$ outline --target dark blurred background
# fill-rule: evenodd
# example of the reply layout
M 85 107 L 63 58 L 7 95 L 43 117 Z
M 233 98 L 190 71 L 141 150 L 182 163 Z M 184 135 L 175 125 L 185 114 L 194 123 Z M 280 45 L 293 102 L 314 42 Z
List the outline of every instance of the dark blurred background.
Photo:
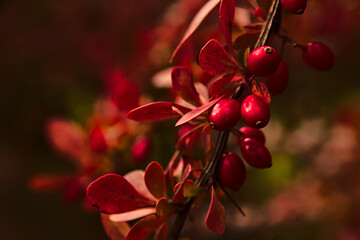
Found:
M 103 72 L 109 67 L 122 65 L 140 86 L 141 90 L 149 94 L 157 93 L 150 81 L 151 75 L 167 65 L 163 62 L 151 65 L 154 58 L 141 56 L 147 47 L 146 34 L 155 31 L 171 14 L 169 7 L 175 3 L 163 0 L 132 1 L 112 0 L 105 1 L 95 0 L 23 0 L 11 1 L 1 0 L 0 6 L 0 75 L 3 86 L 0 91 L 1 114 L 0 125 L 0 207 L 0 239 L 106 239 L 98 214 L 84 212 L 79 203 L 65 204 L 61 201 L 59 193 L 41 194 L 30 191 L 28 187 L 28 178 L 40 172 L 60 173 L 72 171 L 74 167 L 55 152 L 47 142 L 44 132 L 45 121 L 52 116 L 63 116 L 84 125 L 96 99 L 104 90 Z M 336 64 L 333 70 L 326 72 L 319 72 L 305 65 L 298 49 L 287 48 L 284 57 L 289 63 L 291 75 L 289 88 L 282 96 L 272 98 L 272 123 L 265 129 L 268 139 L 268 146 L 273 154 L 274 168 L 263 171 L 250 171 L 246 184 L 236 196 L 248 214 L 247 219 L 229 212 L 229 223 L 225 235 L 217 238 L 209 233 L 206 239 L 238 239 L 241 233 L 244 239 L 338 239 L 345 240 L 360 239 L 360 208 L 358 204 L 360 197 L 359 157 L 360 105 L 360 83 L 358 74 L 360 33 L 357 28 L 360 21 L 359 0 L 315 0 L 308 3 L 308 9 L 303 16 L 287 17 L 284 25 L 291 37 L 301 43 L 320 41 L 330 46 L 336 55 Z M 173 33 L 174 43 L 170 44 L 170 52 L 174 48 L 185 28 Z M 136 64 L 143 60 L 146 68 Z M 191 1 L 181 1 L 191 7 Z M 226 209 L 233 209 L 231 205 Z

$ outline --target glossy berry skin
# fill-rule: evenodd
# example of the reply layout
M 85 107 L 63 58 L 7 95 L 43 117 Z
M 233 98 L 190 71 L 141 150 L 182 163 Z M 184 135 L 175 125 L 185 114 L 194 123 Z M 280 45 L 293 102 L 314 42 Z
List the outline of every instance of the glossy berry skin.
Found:
M 250 72 L 254 75 L 258 77 L 265 77 L 269 76 L 274 73 L 277 69 L 280 62 L 280 56 L 277 51 L 273 48 L 269 46 L 261 46 L 252 51 L 249 56 L 247 62 L 247 67 Z
M 268 123 L 270 119 L 270 111 L 268 106 L 263 99 L 256 95 L 250 95 L 246 97 L 241 105 L 241 116 L 244 122 L 248 125 L 254 128 L 261 128 L 265 127 Z
M 231 153 L 223 154 L 222 159 L 221 159 L 217 168 L 217 177 L 220 183 L 225 187 L 235 191 L 239 189 L 244 183 L 246 178 L 246 169 L 245 165 L 242 160 L 237 154 L 230 152 Z
M 237 142 L 240 144 L 243 140 L 247 138 L 251 138 L 257 140 L 263 144 L 265 144 L 265 136 L 263 132 L 259 129 L 253 128 L 249 126 L 245 126 L 239 129 L 239 135 L 241 135 L 237 138 Z
M 209 123 L 211 124 L 213 128 L 220 131 L 231 130 L 237 123 L 240 120 L 241 116 L 240 110 L 241 108 L 241 104 L 237 101 L 233 99 L 222 99 L 224 100 L 220 100 L 217 104 L 216 103 L 210 112 L 208 118 Z
M 295 14 L 303 14 L 306 8 L 307 4 L 307 0 L 281 0 L 281 4 L 282 6 L 287 12 Z
M 91 131 L 89 137 L 89 146 L 91 150 L 92 151 L 96 153 L 101 153 L 105 152 L 108 148 L 108 145 L 103 131 L 99 125 L 97 123 Z
M 306 49 L 302 51 L 302 56 L 306 63 L 315 69 L 324 71 L 329 70 L 333 67 L 335 61 L 335 57 L 334 54 L 330 48 L 324 44 L 317 42 L 313 42 L 306 45 Z
M 279 95 L 284 92 L 288 85 L 289 81 L 289 73 L 287 63 L 283 61 L 281 61 L 276 72 L 270 76 L 266 78 L 266 85 L 268 89 L 272 95 Z
M 270 153 L 263 143 L 251 138 L 246 138 L 245 140 L 240 143 L 240 147 L 242 155 L 245 161 L 251 166 L 255 168 L 263 169 L 264 168 L 268 168 L 272 166 L 272 158 Z
M 143 137 L 138 139 L 134 142 L 134 143 L 131 149 L 131 154 L 132 158 L 134 161 L 139 163 L 145 161 L 149 155 L 151 151 L 152 147 L 152 143 L 151 143 L 150 139 L 146 138 L 147 137 Z

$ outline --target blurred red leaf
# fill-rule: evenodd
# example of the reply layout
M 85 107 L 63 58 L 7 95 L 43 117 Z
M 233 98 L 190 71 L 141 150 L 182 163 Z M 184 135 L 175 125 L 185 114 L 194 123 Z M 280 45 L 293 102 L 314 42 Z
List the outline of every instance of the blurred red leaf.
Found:
M 216 97 L 220 95 L 222 91 L 225 87 L 231 80 L 233 78 L 234 74 L 229 74 L 231 75 L 227 75 L 220 78 L 211 83 L 210 87 L 209 88 L 209 93 L 211 98 L 212 98 Z
M 188 145 L 192 146 L 196 140 L 197 136 L 198 138 L 197 132 L 198 134 L 197 130 L 198 130 L 203 126 L 201 125 L 196 125 L 198 126 L 189 125 L 192 127 L 184 134 L 182 134 L 177 143 L 176 146 L 177 149 L 181 148 Z M 187 126 L 186 124 L 185 126 Z
M 87 189 L 87 198 L 91 205 L 97 208 L 101 212 L 109 214 L 121 213 L 134 210 L 147 205 L 154 204 L 154 202 L 148 198 L 139 193 L 125 178 L 119 175 L 115 174 L 107 174 L 97 179 L 90 184 Z
M 201 104 L 198 92 L 196 91 L 191 73 L 184 67 L 180 66 L 177 67 L 174 67 L 171 73 L 172 85 L 173 89 L 177 95 L 184 99 L 186 101 L 196 106 L 202 105 Z
M 134 170 L 124 175 L 124 178 L 140 193 L 150 199 L 154 201 L 158 200 L 150 193 L 145 183 L 145 172 L 142 170 Z
M 201 188 L 194 183 L 195 182 L 190 179 L 187 179 L 184 184 L 183 189 L 183 193 L 184 197 L 192 197 L 196 196 L 200 193 L 201 189 Z
M 174 208 L 169 202 L 166 198 L 160 198 L 157 203 L 156 206 L 156 215 L 161 218 L 167 218 L 174 214 L 175 213 L 175 209 Z
M 67 181 L 68 181 L 70 177 L 69 176 L 61 175 L 60 176 L 54 175 L 38 175 L 31 177 L 28 182 L 29 188 L 32 190 L 41 192 L 45 192 L 58 189 L 64 186 Z
M 144 239 L 152 233 L 159 227 L 163 224 L 164 220 L 160 218 L 155 215 L 151 215 L 142 219 L 135 224 L 130 230 L 127 235 L 125 239 L 128 240 L 140 240 Z
M 130 211 L 124 213 L 112 214 L 109 215 L 109 219 L 113 222 L 123 222 L 130 221 L 144 217 L 152 214 L 156 213 L 156 211 L 154 207 L 150 207 L 152 208 L 143 208 Z
M 233 46 L 235 49 L 244 50 L 248 47 L 253 47 L 255 44 L 258 38 L 261 31 L 249 31 L 251 32 L 246 32 L 239 35 L 234 39 L 234 43 Z
M 207 215 L 205 221 L 205 223 L 208 228 L 208 229 L 217 234 L 221 234 L 224 232 L 225 228 L 225 220 L 226 216 L 225 213 L 225 209 L 222 204 L 218 200 L 214 190 L 214 186 L 211 186 L 211 200 Z
M 261 31 L 261 30 L 263 26 L 263 22 L 254 22 L 256 23 L 251 23 L 247 25 L 246 24 L 243 28 L 248 31 Z
M 126 236 L 130 229 L 130 228 L 126 222 L 112 222 L 109 218 L 110 215 L 105 214 L 101 214 L 101 220 L 107 236 L 112 240 L 124 240 Z
M 147 104 L 134 109 L 127 113 L 127 118 L 128 118 L 132 120 L 140 122 L 153 121 L 160 120 L 168 118 L 180 116 L 177 112 L 173 111 L 173 107 L 177 108 L 181 111 L 188 112 L 190 109 L 187 108 L 176 104 L 171 102 L 153 102 L 148 104 Z
M 201 68 L 206 72 L 212 75 L 224 75 L 239 72 L 242 70 L 240 66 L 237 63 L 226 51 L 217 40 L 211 39 L 204 45 L 200 52 L 199 57 L 199 63 Z
M 189 164 L 188 163 L 183 171 L 183 172 L 180 184 L 177 188 L 177 186 L 175 186 L 176 191 L 173 197 L 173 202 L 176 203 L 182 201 L 184 197 L 183 190 L 184 185 L 191 172 L 191 165 Z
M 105 152 L 108 148 L 108 144 L 105 138 L 105 137 L 104 133 L 99 124 L 97 124 L 91 129 L 89 137 L 89 146 L 92 151 L 96 153 L 101 153 Z
M 209 109 L 225 96 L 225 94 L 222 94 L 222 95 L 203 105 L 187 113 L 178 120 L 178 121 L 175 125 L 175 127 L 179 126 L 192 120 L 208 110 Z
M 157 198 L 166 197 L 166 180 L 163 168 L 162 167 L 158 162 L 151 162 L 147 167 L 145 171 L 145 175 L 144 177 L 146 186 L 152 194 L 153 196 Z
M 221 0 L 220 7 L 219 15 L 219 19 L 220 27 L 224 35 L 227 45 L 228 48 L 231 54 L 233 54 L 232 37 L 232 27 L 234 20 L 235 7 L 235 3 L 234 0 Z
M 47 121 L 46 126 L 46 131 L 49 139 L 55 149 L 73 160 L 77 163 L 84 165 L 88 160 L 87 156 L 89 152 L 87 143 L 86 138 L 86 134 L 82 128 L 78 125 L 70 121 L 65 120 L 58 118 L 52 118 Z
M 261 83 L 263 82 L 255 81 L 256 80 L 252 81 L 251 89 L 252 93 L 260 97 L 269 105 L 271 104 L 271 97 L 268 89 L 265 84 Z
M 172 62 L 178 53 L 181 48 L 189 37 L 193 34 L 198 27 L 208 14 L 219 4 L 220 0 L 210 0 L 205 4 L 204 4 L 200 10 L 197 13 L 192 20 L 184 35 L 182 39 L 174 51 L 170 60 L 170 62 Z
M 165 240 L 167 239 L 168 229 L 168 225 L 169 224 L 165 223 L 160 227 L 158 228 L 155 235 L 154 240 Z

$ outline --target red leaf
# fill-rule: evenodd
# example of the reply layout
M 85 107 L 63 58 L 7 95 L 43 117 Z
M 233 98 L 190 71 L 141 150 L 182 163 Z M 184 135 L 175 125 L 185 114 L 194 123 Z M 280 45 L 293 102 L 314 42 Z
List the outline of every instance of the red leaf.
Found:
M 194 84 L 192 76 L 190 72 L 184 67 L 180 66 L 178 67 L 174 67 L 171 74 L 172 82 L 172 86 L 175 93 L 186 101 L 196 106 L 201 105 L 199 95 L 194 86 Z
M 175 209 L 174 208 L 169 202 L 166 198 L 160 198 L 157 203 L 156 206 L 156 215 L 161 218 L 165 218 L 165 219 L 169 217 L 175 213 Z
M 183 172 L 181 181 L 180 185 L 177 189 L 175 195 L 174 193 L 173 202 L 176 203 L 182 201 L 184 197 L 183 190 L 183 186 L 184 188 L 185 183 L 191 172 L 191 165 L 189 164 L 187 164 Z
M 251 89 L 252 93 L 260 97 L 269 105 L 271 104 L 271 99 L 269 91 L 265 84 L 261 83 L 263 82 L 255 81 L 255 79 L 252 83 L 252 85 Z
M 194 133 L 198 133 L 197 130 L 199 130 L 202 126 L 203 125 L 198 125 L 196 126 L 190 125 L 191 127 L 186 133 L 182 134 L 177 143 L 175 147 L 178 149 L 181 148 L 186 147 L 184 146 L 192 147 L 196 140 L 198 136 L 199 135 Z M 182 127 L 186 127 L 189 125 L 185 125 Z
M 154 201 L 157 201 L 157 197 L 156 199 L 150 192 L 147 187 L 145 183 L 145 172 L 142 170 L 134 170 L 124 175 L 124 178 L 140 193 L 150 199 Z
M 151 162 L 147 167 L 145 171 L 145 175 L 144 177 L 146 186 L 152 194 L 153 196 L 157 198 L 166 197 L 166 180 L 163 168 L 162 167 L 158 162 Z
M 112 240 L 124 240 L 126 236 L 130 229 L 130 228 L 126 222 L 113 222 L 109 219 L 109 215 L 105 214 L 101 214 L 101 218 L 103 226 L 105 230 L 107 236 Z
M 115 214 L 111 214 L 109 215 L 109 219 L 113 222 L 124 222 L 131 221 L 137 219 L 142 218 L 149 215 L 156 213 L 156 211 L 154 207 L 150 207 L 152 208 L 143 208 L 130 211 L 123 213 Z
M 65 120 L 58 118 L 53 118 L 48 120 L 46 124 L 46 129 L 48 137 L 54 148 L 61 153 L 81 164 L 84 165 L 84 163 L 88 161 L 88 150 L 86 138 L 86 134 L 82 128 L 78 125 L 70 121 Z
M 134 109 L 127 113 L 127 118 L 131 119 L 132 120 L 140 122 L 153 121 L 160 120 L 172 117 L 176 117 L 180 115 L 177 112 L 173 111 L 173 107 L 175 107 L 182 111 L 187 112 L 191 109 L 169 102 L 153 102 L 148 104 L 147 104 Z
M 30 178 L 28 183 L 30 189 L 36 191 L 41 192 L 45 192 L 59 189 L 64 186 L 69 179 L 70 178 L 69 176 L 59 175 L 37 175 Z
M 220 7 L 219 15 L 219 19 L 220 27 L 224 35 L 229 50 L 233 55 L 232 36 L 232 27 L 234 20 L 235 7 L 235 3 L 234 0 L 221 0 Z
M 195 31 L 201 23 L 205 18 L 211 11 L 213 9 L 219 4 L 220 0 L 210 0 L 205 4 L 204 4 L 194 17 L 186 31 L 182 39 L 174 51 L 170 60 L 170 62 L 172 62 L 176 56 L 180 49 L 186 41 Z
M 160 226 L 156 232 L 154 239 L 155 240 L 165 240 L 167 239 L 168 229 L 168 224 L 166 223 L 164 223 L 161 227 Z
M 225 96 L 225 94 L 223 94 L 215 99 L 187 113 L 179 119 L 177 123 L 176 122 L 175 127 L 179 126 L 192 120 L 208 110 L 209 109 Z
M 90 184 L 87 189 L 87 198 L 91 205 L 97 208 L 101 212 L 111 214 L 117 213 L 121 213 L 134 210 L 147 205 L 153 204 L 154 202 L 148 198 L 139 193 L 125 178 L 119 175 L 115 174 L 107 174 L 97 179 Z
M 211 83 L 210 87 L 209 88 L 210 97 L 212 98 L 216 97 L 220 95 L 222 91 L 225 87 L 231 80 L 233 78 L 234 74 L 229 74 L 231 75 L 227 75 L 220 78 Z
M 211 200 L 207 215 L 205 221 L 206 225 L 208 229 L 217 234 L 221 234 L 224 232 L 225 228 L 225 220 L 226 216 L 225 213 L 225 209 L 222 204 L 218 200 L 214 190 L 214 186 L 211 186 Z
M 200 52 L 199 57 L 199 63 L 201 68 L 206 72 L 212 75 L 224 75 L 239 72 L 242 70 L 241 68 L 235 61 L 226 51 L 217 40 L 211 39 L 204 45 Z
M 254 22 L 256 23 L 251 23 L 247 25 L 246 24 L 243 28 L 248 31 L 261 31 L 262 28 L 264 24 L 261 22 Z
M 252 31 L 250 32 L 246 32 L 239 35 L 235 38 L 234 43 L 233 45 L 235 49 L 244 50 L 248 47 L 253 47 L 255 44 L 258 38 L 261 31 Z
M 160 218 L 155 215 L 151 215 L 142 219 L 135 224 L 130 230 L 125 239 L 128 240 L 140 240 L 144 239 L 152 233 L 159 227 L 163 224 L 164 220 Z
M 108 144 L 106 140 L 104 132 L 99 124 L 97 124 L 91 129 L 89 137 L 89 146 L 91 150 L 92 151 L 96 153 L 104 153 L 108 148 Z

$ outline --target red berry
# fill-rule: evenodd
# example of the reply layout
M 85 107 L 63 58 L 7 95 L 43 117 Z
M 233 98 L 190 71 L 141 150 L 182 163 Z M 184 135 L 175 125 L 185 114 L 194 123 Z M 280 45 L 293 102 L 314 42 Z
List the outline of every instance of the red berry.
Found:
M 97 153 L 101 153 L 105 152 L 108 148 L 108 145 L 103 131 L 98 124 L 97 125 L 96 124 L 92 130 L 91 130 L 89 138 L 89 146 L 92 151 Z
M 253 167 L 262 169 L 263 168 L 268 168 L 272 166 L 272 158 L 269 151 L 268 150 L 265 146 L 265 145 L 258 141 L 254 139 L 250 138 L 246 138 L 245 140 L 240 143 L 240 147 L 242 155 L 244 159 L 249 165 Z
M 264 14 L 264 9 L 261 7 L 259 7 L 254 10 L 254 14 L 257 18 L 258 17 L 262 18 Z
M 289 73 L 287 64 L 283 61 L 281 61 L 276 72 L 272 75 L 266 78 L 266 85 L 271 94 L 276 95 L 278 95 L 285 91 L 286 87 L 287 88 L 289 81 Z
M 239 134 L 240 132 L 241 137 L 237 139 L 239 144 L 246 138 L 251 138 L 257 140 L 262 143 L 265 144 L 265 136 L 263 132 L 259 129 L 254 128 L 247 126 L 245 126 L 239 129 Z
M 217 170 L 217 176 L 219 181 L 223 186 L 232 190 L 237 190 L 244 184 L 246 177 L 246 169 L 245 165 L 240 157 L 234 153 L 230 152 L 231 153 L 223 154 L 222 158 L 219 163 Z
M 307 5 L 307 0 L 281 0 L 281 4 L 286 11 L 290 13 L 297 14 L 303 14 Z
M 222 99 L 224 100 L 220 100 L 217 104 L 216 103 L 210 112 L 208 117 L 208 121 L 213 125 L 211 126 L 217 130 L 223 131 L 232 129 L 237 123 L 240 119 L 241 118 L 241 114 L 240 112 L 241 106 L 239 102 L 233 99 Z
M 145 137 L 140 137 L 142 138 L 137 139 L 133 145 L 131 149 L 131 153 L 132 159 L 136 162 L 142 162 L 146 160 L 146 159 L 149 155 L 151 151 L 152 145 L 150 139 L 149 139 Z
M 256 76 L 261 77 L 265 77 L 269 76 L 274 73 L 277 69 L 280 62 L 280 56 L 277 51 L 273 48 L 269 46 L 261 46 L 252 51 L 249 56 L 247 62 L 247 67 L 250 72 Z
M 302 54 L 303 59 L 312 67 L 319 70 L 330 70 L 333 66 L 335 61 L 335 57 L 334 54 L 330 48 L 324 44 L 317 42 L 313 42 L 307 44 L 305 49 Z
M 265 127 L 268 123 L 270 119 L 270 111 L 268 106 L 263 99 L 256 95 L 248 95 L 244 100 L 241 106 L 241 115 L 245 123 L 250 126 L 256 128 L 261 128 Z

